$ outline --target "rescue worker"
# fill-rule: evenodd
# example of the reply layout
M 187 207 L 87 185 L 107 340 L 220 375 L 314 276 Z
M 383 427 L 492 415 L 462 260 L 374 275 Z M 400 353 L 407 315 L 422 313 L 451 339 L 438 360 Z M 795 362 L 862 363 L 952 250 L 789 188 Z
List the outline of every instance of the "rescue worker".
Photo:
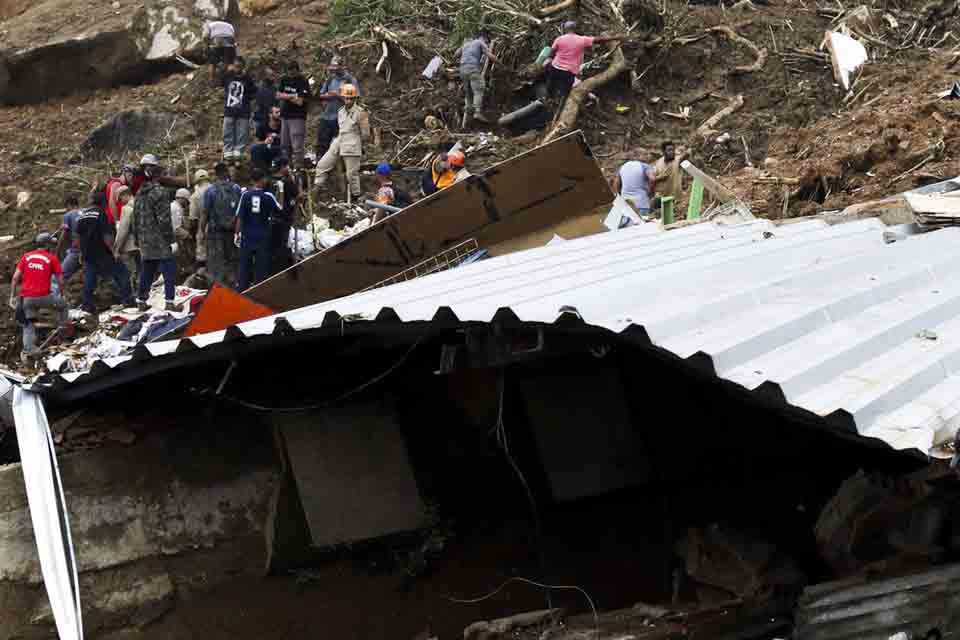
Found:
M 653 167 L 657 188 L 657 195 L 661 197 L 673 196 L 675 203 L 682 194 L 682 171 L 680 166 L 681 156 L 676 153 L 676 147 L 672 141 L 665 141 L 662 145 L 663 156 L 655 162 Z
M 149 308 L 147 302 L 153 281 L 158 271 L 163 275 L 165 307 L 169 311 L 175 311 L 176 264 L 175 257 L 179 249 L 171 219 L 170 201 L 165 188 L 156 180 L 161 174 L 161 167 L 143 162 L 146 179 L 135 199 L 133 225 L 135 237 L 141 256 L 141 268 L 137 298 L 138 310 L 145 311 Z
M 336 166 L 338 159 L 343 158 L 346 171 L 348 197 L 352 196 L 353 200 L 359 199 L 361 195 L 359 169 L 363 154 L 363 140 L 370 136 L 369 114 L 358 104 L 358 91 L 353 84 L 344 84 L 339 91 L 344 104 L 338 111 L 338 134 L 323 157 L 318 161 L 316 169 L 316 182 L 318 191 L 325 191 L 328 175 Z
M 293 259 L 289 244 L 290 229 L 293 225 L 299 191 L 297 183 L 290 174 L 288 161 L 282 157 L 274 160 L 272 165 L 273 173 L 273 182 L 271 186 L 271 191 L 277 199 L 280 205 L 280 211 L 272 217 L 270 228 L 271 245 L 270 252 L 272 263 L 270 275 L 275 274 L 293 265 Z
M 61 332 L 69 332 L 67 305 L 60 292 L 65 291 L 60 261 L 48 250 L 53 244 L 53 235 L 44 232 L 37 235 L 35 241 L 35 249 L 23 255 L 18 262 L 11 281 L 10 307 L 15 310 L 19 307 L 18 297 L 22 302 L 24 318 L 22 361 L 26 361 L 37 354 L 35 321 L 42 309 L 53 309 L 56 313 L 58 326 Z M 55 280 L 58 286 L 55 291 L 51 285 Z M 18 294 L 17 289 L 22 281 L 22 286 Z
M 132 229 L 132 222 L 134 215 L 134 201 L 130 187 L 123 186 L 119 190 L 119 200 L 122 206 L 120 217 L 117 226 L 117 233 L 114 248 L 114 258 L 125 266 L 130 275 L 131 290 L 136 290 L 140 271 L 140 253 Z
M 63 258 L 62 267 L 64 281 L 69 281 L 74 274 L 79 271 L 81 266 L 80 243 L 76 228 L 76 224 L 80 214 L 79 199 L 74 195 L 68 195 L 65 200 L 65 206 L 68 211 L 64 214 L 61 230 L 57 240 L 56 255 Z
M 114 225 L 109 221 L 106 211 L 106 195 L 104 191 L 94 190 L 90 195 L 89 206 L 82 210 L 77 222 L 77 232 L 80 239 L 84 274 L 84 285 L 82 309 L 91 314 L 97 314 L 97 309 L 94 303 L 94 293 L 100 278 L 110 277 L 113 281 L 120 298 L 120 303 L 125 306 L 130 306 L 133 302 L 130 287 L 130 274 L 123 264 L 114 259 L 114 251 L 116 231 Z
M 464 169 L 465 161 L 465 156 L 463 152 L 457 150 L 446 153 L 437 154 L 430 164 L 429 170 L 425 172 L 422 182 L 422 189 L 425 196 L 430 195 L 455 183 Z
M 242 189 L 230 178 L 228 167 L 222 162 L 215 165 L 216 182 L 206 190 L 203 196 L 203 209 L 206 215 L 207 229 L 207 269 L 211 279 L 223 286 L 232 287 L 236 286 L 236 273 L 237 251 L 234 243 L 235 217 Z
M 189 214 L 190 225 L 193 230 L 195 239 L 195 250 L 196 268 L 198 272 L 206 267 L 207 248 L 206 244 L 207 230 L 207 222 L 206 213 L 203 207 L 203 198 L 205 193 L 211 186 L 208 171 L 199 168 L 194 175 L 194 191 L 190 197 Z
M 334 56 L 328 65 L 329 77 L 323 82 L 316 97 L 322 102 L 322 111 L 318 126 L 318 132 L 315 152 L 317 158 L 322 157 L 328 150 L 332 141 L 338 136 L 338 119 L 339 111 L 344 103 L 340 96 L 342 85 L 350 84 L 357 88 L 358 96 L 361 91 L 359 83 L 343 66 L 342 59 L 338 56 Z
M 489 122 L 482 112 L 484 97 L 486 86 L 483 74 L 484 60 L 488 59 L 493 63 L 499 62 L 498 58 L 491 52 L 489 45 L 490 36 L 486 30 L 481 30 L 477 38 L 465 41 L 453 55 L 460 58 L 460 75 L 463 83 L 465 99 L 464 106 L 465 122 L 469 122 L 472 117 L 481 122 Z

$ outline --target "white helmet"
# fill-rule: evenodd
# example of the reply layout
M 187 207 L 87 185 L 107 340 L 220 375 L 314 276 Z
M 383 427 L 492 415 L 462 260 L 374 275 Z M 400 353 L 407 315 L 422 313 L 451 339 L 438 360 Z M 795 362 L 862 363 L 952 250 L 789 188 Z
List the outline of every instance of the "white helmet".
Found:
M 174 197 L 178 198 L 190 199 L 191 195 L 189 191 L 185 188 L 181 188 L 176 191 L 176 196 Z
M 147 154 L 142 157 L 140 164 L 143 165 L 148 165 L 159 166 L 159 162 L 157 158 L 154 154 Z

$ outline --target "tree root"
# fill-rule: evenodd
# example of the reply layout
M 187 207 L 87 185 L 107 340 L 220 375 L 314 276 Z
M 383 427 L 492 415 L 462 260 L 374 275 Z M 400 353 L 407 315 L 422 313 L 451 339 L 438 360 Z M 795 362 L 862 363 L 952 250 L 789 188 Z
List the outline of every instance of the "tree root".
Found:
M 727 106 L 717 112 L 701 124 L 697 130 L 698 134 L 704 137 L 709 137 L 717 133 L 714 128 L 720 120 L 740 109 L 744 103 L 744 99 L 742 95 L 737 95 Z
M 744 65 L 735 67 L 730 71 L 730 75 L 736 75 L 756 72 L 762 69 L 766 61 L 768 53 L 766 48 L 757 47 L 753 42 L 740 35 L 733 29 L 727 26 L 716 26 L 708 30 L 711 32 L 720 33 L 724 35 L 732 41 L 740 44 L 746 47 L 754 54 L 755 58 L 754 62 L 748 65 Z

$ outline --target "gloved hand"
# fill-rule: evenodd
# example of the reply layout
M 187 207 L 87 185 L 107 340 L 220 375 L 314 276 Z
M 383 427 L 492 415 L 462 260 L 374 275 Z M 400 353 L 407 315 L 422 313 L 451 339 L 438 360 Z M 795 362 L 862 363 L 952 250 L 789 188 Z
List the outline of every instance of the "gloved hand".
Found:
M 171 251 L 173 255 L 177 255 L 179 247 L 177 242 L 173 242 L 170 246 Z

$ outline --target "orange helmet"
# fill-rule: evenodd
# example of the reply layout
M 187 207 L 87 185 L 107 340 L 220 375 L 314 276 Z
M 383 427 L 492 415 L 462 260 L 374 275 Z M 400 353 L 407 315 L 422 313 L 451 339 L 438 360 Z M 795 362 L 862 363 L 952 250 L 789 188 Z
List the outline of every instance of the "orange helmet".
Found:
M 355 85 L 347 83 L 340 87 L 340 96 L 344 98 L 358 98 L 358 91 Z
M 464 166 L 465 162 L 465 156 L 463 152 L 457 151 L 452 151 L 447 154 L 447 160 L 451 167 L 455 167 L 459 168 Z

